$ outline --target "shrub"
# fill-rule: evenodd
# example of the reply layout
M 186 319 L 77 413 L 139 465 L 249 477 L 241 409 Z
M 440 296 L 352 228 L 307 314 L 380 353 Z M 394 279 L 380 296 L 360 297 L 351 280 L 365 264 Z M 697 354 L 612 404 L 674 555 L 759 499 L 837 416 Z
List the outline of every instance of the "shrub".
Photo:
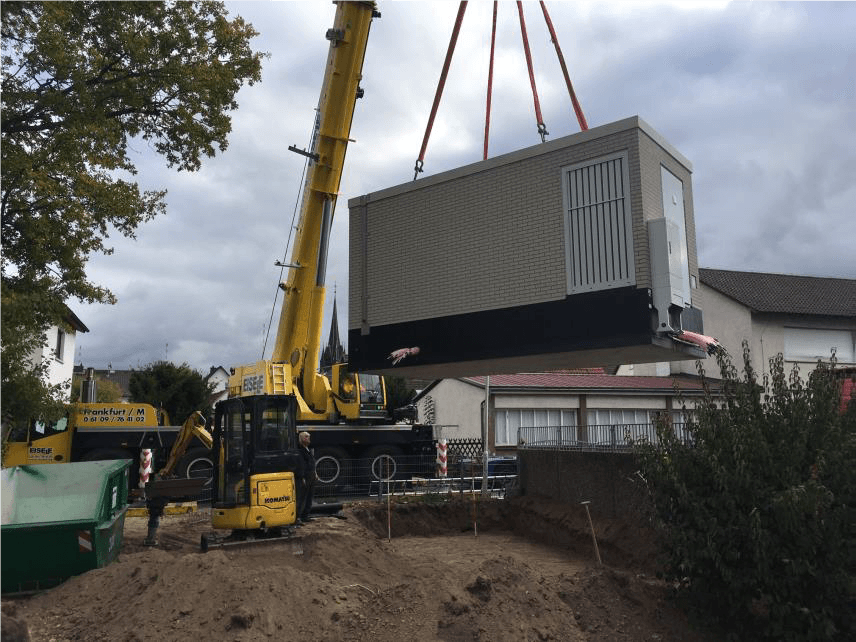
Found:
M 715 395 L 706 381 L 706 396 L 687 425 L 690 446 L 680 442 L 666 423 L 658 425 L 658 443 L 639 446 L 642 476 L 647 482 L 666 552 L 665 572 L 696 614 L 717 622 L 740 639 L 810 640 L 853 639 L 856 621 L 856 409 L 840 414 L 840 382 L 833 364 L 818 363 L 804 384 L 796 368 L 786 377 L 782 355 L 771 360 L 771 374 L 759 384 L 744 343 L 744 369 L 742 378 L 726 355 L 718 356 L 722 379 Z
M 211 413 L 211 396 L 213 392 L 213 385 L 205 379 L 203 375 L 185 363 L 178 365 L 165 361 L 158 361 L 132 373 L 129 382 L 129 390 L 133 402 L 147 403 L 166 411 L 169 418 L 174 422 L 181 423 L 192 413 L 198 410 L 208 417 Z

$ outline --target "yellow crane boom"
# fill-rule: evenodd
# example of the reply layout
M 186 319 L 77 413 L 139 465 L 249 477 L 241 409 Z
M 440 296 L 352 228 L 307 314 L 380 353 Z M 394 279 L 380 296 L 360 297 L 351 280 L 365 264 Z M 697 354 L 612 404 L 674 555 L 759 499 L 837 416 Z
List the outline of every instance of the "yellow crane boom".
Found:
M 330 232 L 348 143 L 356 99 L 361 95 L 360 83 L 366 46 L 372 18 L 378 15 L 373 2 L 338 2 L 333 26 L 325 36 L 331 42 L 319 101 L 316 131 L 307 154 L 310 158 L 288 278 L 282 286 L 285 292 L 271 359 L 235 369 L 235 373 L 230 379 L 230 396 L 244 396 L 250 394 L 284 394 L 297 396 L 299 420 L 324 420 L 335 412 L 329 379 L 318 372 L 325 293 L 326 266 Z

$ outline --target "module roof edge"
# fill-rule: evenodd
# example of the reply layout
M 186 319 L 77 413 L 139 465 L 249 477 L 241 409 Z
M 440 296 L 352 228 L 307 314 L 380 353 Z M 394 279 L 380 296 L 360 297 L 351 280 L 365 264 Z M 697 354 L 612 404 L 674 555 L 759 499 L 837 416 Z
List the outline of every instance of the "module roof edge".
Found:
M 679 152 L 658 132 L 640 117 L 636 115 L 552 140 L 465 165 L 416 180 L 410 181 L 348 199 L 348 207 L 357 207 L 367 203 L 392 197 L 404 193 L 441 183 L 523 160 L 569 146 L 575 145 L 630 129 L 638 128 L 679 162 L 688 170 L 692 171 L 691 163 Z
M 656 143 L 681 164 L 690 172 L 693 170 L 692 163 L 671 144 L 667 141 L 663 135 L 640 117 L 636 115 L 637 126 L 651 138 Z

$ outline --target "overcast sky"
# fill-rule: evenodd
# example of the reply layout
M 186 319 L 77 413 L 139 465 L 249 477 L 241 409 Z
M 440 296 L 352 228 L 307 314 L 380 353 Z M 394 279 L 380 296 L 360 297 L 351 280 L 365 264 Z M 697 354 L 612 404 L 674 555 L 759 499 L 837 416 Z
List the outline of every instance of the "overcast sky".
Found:
M 691 161 L 699 260 L 701 267 L 856 278 L 856 96 L 856 3 L 587 3 L 547 2 L 576 92 L 591 128 L 638 114 Z M 228 149 L 193 174 L 173 172 L 143 144 L 134 146 L 142 187 L 168 190 L 166 215 L 139 228 L 136 241 L 113 235 L 114 255 L 90 260 L 89 275 L 118 295 L 116 306 L 70 304 L 91 332 L 78 336 L 76 362 L 91 367 L 138 368 L 163 358 L 207 372 L 210 366 L 250 363 L 260 359 L 280 275 L 273 262 L 286 256 L 286 240 L 301 184 L 303 158 L 286 150 L 289 145 L 307 146 L 327 54 L 326 30 L 332 26 L 335 8 L 330 2 L 227 2 L 230 13 L 244 16 L 260 33 L 254 48 L 269 52 L 260 84 L 240 90 Z M 364 98 L 358 101 L 335 220 L 328 269 L 328 298 L 323 337 L 327 339 L 335 285 L 341 336 L 347 337 L 348 199 L 411 180 L 458 2 L 379 2 L 382 18 L 373 22 L 363 73 Z M 425 160 L 425 176 L 481 160 L 492 2 L 470 2 Z M 539 144 L 515 3 L 501 2 L 499 9 L 490 156 Z M 551 140 L 580 131 L 538 3 L 525 2 L 525 13 L 542 110 Z

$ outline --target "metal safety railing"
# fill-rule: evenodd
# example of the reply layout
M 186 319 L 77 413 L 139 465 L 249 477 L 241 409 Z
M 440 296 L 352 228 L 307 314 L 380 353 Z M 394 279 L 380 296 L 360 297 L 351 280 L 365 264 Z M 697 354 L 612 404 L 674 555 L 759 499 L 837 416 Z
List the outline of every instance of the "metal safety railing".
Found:
M 389 496 L 396 497 L 439 495 L 457 495 L 461 496 L 477 494 L 485 494 L 495 499 L 503 499 L 515 493 L 518 487 L 518 474 L 503 474 L 501 475 L 488 475 L 486 479 L 481 476 L 453 476 L 442 478 L 415 478 L 408 480 L 400 480 L 372 481 L 371 496 L 381 500 Z
M 319 477 L 314 486 L 314 495 L 319 498 L 331 497 L 341 499 L 374 497 L 391 495 L 420 495 L 440 493 L 460 493 L 481 492 L 484 478 L 481 457 L 462 457 L 455 455 L 449 458 L 444 474 L 434 458 L 423 456 L 398 456 L 394 458 L 348 459 L 339 460 L 339 469 L 335 478 L 327 477 L 323 468 L 319 469 Z M 503 497 L 516 487 L 517 471 L 517 458 L 494 458 L 488 461 L 487 492 L 496 497 Z
M 631 452 L 636 444 L 644 443 L 657 444 L 659 440 L 656 424 L 650 423 L 634 424 L 624 423 L 569 427 L 522 427 L 518 429 L 517 448 L 526 450 L 539 449 L 587 451 L 594 452 Z M 683 423 L 676 423 L 669 427 L 681 443 L 687 444 L 691 443 L 691 436 Z

